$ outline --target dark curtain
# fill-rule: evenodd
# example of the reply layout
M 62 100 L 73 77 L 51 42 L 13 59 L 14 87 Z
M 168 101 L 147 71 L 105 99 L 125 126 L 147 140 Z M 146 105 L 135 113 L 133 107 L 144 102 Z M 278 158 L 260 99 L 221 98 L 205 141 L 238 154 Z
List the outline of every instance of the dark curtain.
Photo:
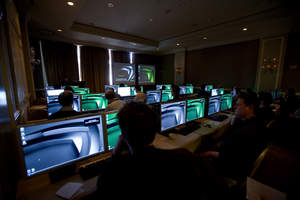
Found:
M 112 51 L 112 62 L 123 63 L 130 63 L 130 54 L 129 52 L 121 51 Z
M 77 50 L 75 45 L 61 42 L 46 41 L 42 41 L 43 53 L 45 65 L 45 68 L 47 76 L 48 85 L 61 85 L 67 82 L 78 81 L 79 78 L 78 75 Z
M 90 93 L 98 93 L 103 92 L 105 91 L 104 86 L 104 85 L 108 83 L 108 51 L 105 49 L 100 48 L 96 47 L 83 46 L 82 48 L 81 46 L 81 68 L 83 77 L 83 81 L 86 81 L 86 87 L 90 88 Z

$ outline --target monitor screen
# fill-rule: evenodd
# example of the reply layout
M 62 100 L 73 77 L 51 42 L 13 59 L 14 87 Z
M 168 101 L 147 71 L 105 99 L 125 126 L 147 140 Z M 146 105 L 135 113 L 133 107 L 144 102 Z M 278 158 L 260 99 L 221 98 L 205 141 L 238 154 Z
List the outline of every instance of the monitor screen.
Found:
M 106 98 L 104 93 L 100 93 L 102 94 L 85 94 L 81 96 L 81 105 L 82 111 L 97 110 L 102 109 L 106 109 L 108 102 Z
M 192 86 L 185 86 L 186 88 L 186 94 L 193 94 L 194 92 L 194 87 Z
M 211 92 L 211 96 L 217 96 L 218 94 L 218 89 L 212 89 Z
M 214 97 L 210 97 L 209 100 L 208 111 L 208 115 L 211 115 L 215 113 L 220 112 L 220 104 L 221 96 L 218 96 Z
M 130 96 L 136 96 L 136 90 L 135 86 L 130 86 Z
M 161 93 L 162 91 L 161 96 L 161 102 L 165 102 L 173 99 L 172 91 L 170 90 L 162 90 Z
M 114 92 L 117 93 L 118 87 L 118 85 L 105 85 L 105 91 L 108 91 L 109 88 L 113 88 Z
M 57 96 L 61 93 L 64 92 L 64 89 L 54 89 L 52 90 L 47 90 L 47 96 Z
M 213 89 L 213 85 L 206 85 L 205 87 L 205 91 L 209 92 Z
M 54 113 L 59 111 L 62 107 L 58 100 L 58 96 L 48 96 L 47 98 L 47 102 L 48 114 L 49 116 Z M 74 95 L 73 100 L 74 98 L 73 103 L 73 108 L 75 111 L 80 112 L 80 96 L 78 95 Z
M 165 90 L 171 90 L 172 88 L 171 84 L 167 84 L 163 85 L 156 85 L 156 90 L 162 90 L 162 86 L 165 86 Z
M 121 84 L 121 83 L 130 85 L 134 85 L 135 83 L 135 67 L 133 64 L 125 63 L 114 63 L 112 64 L 113 80 L 114 84 Z
M 226 109 L 231 109 L 232 107 L 232 94 L 224 94 L 226 95 L 222 95 L 221 98 L 221 111 L 228 110 Z
M 89 88 L 73 88 L 74 92 L 74 94 L 89 94 L 90 90 L 89 92 Z
M 114 113 L 110 113 L 106 114 L 106 124 L 107 128 L 108 144 L 108 148 L 111 149 L 115 147 L 117 143 L 118 139 L 118 138 L 121 134 L 121 130 L 119 125 L 117 115 L 119 113 L 115 112 Z
M 181 102 L 177 102 L 171 103 L 161 104 L 161 131 L 163 131 L 177 126 L 182 124 L 186 122 L 186 102 L 184 101 L 179 101 Z
M 147 94 L 147 104 L 158 103 L 161 101 L 161 91 L 159 90 L 154 90 L 152 91 L 147 91 L 146 96 Z
M 224 93 L 224 88 L 219 88 L 218 91 L 218 95 L 223 95 Z
M 131 88 L 129 87 L 118 87 L 118 93 L 121 97 L 130 96 L 131 96 Z
M 179 86 L 180 90 L 180 94 L 179 92 L 180 95 L 186 94 L 186 86 Z
M 66 119 L 46 122 L 18 127 L 21 139 L 27 176 L 30 176 L 43 171 L 68 163 L 99 153 L 104 152 L 104 142 L 102 116 L 100 115 L 78 117 L 71 119 Z
M 138 68 L 138 76 L 139 84 L 155 84 L 155 66 L 151 65 L 139 65 Z
M 205 105 L 205 99 L 203 98 L 198 98 L 200 99 L 195 99 L 187 100 L 187 121 L 189 121 L 197 119 L 204 117 Z

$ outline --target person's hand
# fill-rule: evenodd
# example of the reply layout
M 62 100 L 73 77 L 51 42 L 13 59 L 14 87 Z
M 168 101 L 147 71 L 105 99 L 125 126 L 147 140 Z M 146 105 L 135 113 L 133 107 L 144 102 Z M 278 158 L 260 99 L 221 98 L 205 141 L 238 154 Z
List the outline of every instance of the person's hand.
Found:
M 123 153 L 121 152 L 127 151 L 129 150 L 128 146 L 123 136 L 124 135 L 120 135 L 119 137 L 116 145 L 112 152 L 113 156 L 116 157 L 121 155 Z
M 200 157 L 205 158 L 218 158 L 219 156 L 219 152 L 215 151 L 205 151 L 207 152 L 200 153 Z

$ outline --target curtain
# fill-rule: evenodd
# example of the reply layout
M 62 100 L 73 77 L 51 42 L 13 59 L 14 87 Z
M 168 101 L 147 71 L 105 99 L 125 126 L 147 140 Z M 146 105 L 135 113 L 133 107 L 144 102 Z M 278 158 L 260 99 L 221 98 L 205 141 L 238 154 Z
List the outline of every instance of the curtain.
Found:
M 95 47 L 94 47 L 85 46 L 81 47 L 81 68 L 83 77 L 83 81 L 86 81 L 86 87 L 90 88 L 90 93 L 100 93 L 105 91 L 104 86 L 104 85 L 108 83 L 108 76 L 109 78 L 108 69 L 108 52 L 106 49 Z
M 121 51 L 112 51 L 112 62 L 123 63 L 130 63 L 130 54 L 129 52 Z
M 46 74 L 47 74 L 48 85 L 52 86 L 53 85 L 61 85 L 67 82 L 78 81 L 79 77 L 78 76 L 77 50 L 77 48 L 74 44 L 70 44 L 61 42 L 46 41 L 42 41 L 43 54 L 44 58 Z

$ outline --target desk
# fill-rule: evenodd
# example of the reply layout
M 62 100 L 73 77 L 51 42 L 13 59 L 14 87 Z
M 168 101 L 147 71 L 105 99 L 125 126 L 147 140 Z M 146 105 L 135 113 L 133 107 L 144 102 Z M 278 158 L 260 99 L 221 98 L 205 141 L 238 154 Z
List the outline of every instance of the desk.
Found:
M 229 129 L 231 117 L 233 115 L 229 114 L 224 114 L 228 116 L 228 117 L 225 121 L 219 122 L 215 121 L 204 118 L 197 120 L 202 124 L 207 124 L 211 125 L 211 128 L 206 127 L 202 126 L 198 129 L 191 133 L 187 135 L 183 135 L 172 133 L 169 134 L 169 137 L 161 135 L 162 134 L 157 134 L 153 143 L 153 144 L 156 148 L 170 150 L 170 149 L 174 149 L 183 148 L 188 150 L 191 152 L 195 152 L 197 148 L 209 140 L 215 140 L 224 134 L 225 131 Z
M 89 195 L 93 194 L 96 190 L 97 177 L 92 178 L 88 180 L 84 181 L 78 174 L 53 184 L 49 183 L 49 179 L 47 174 L 42 174 L 44 175 L 39 175 L 30 179 L 21 181 L 18 188 L 17 199 L 20 200 L 41 200 L 39 199 L 48 200 L 61 200 L 61 198 L 56 195 L 57 190 L 65 184 L 69 182 L 78 182 L 83 183 L 83 190 L 75 195 L 73 199 L 81 199 Z M 219 138 L 229 127 L 231 118 L 231 114 L 225 114 L 229 116 L 225 121 L 218 122 L 203 118 L 198 121 L 202 124 L 207 124 L 211 125 L 211 128 L 205 127 L 203 126 L 195 131 L 185 136 L 178 134 L 171 134 L 167 137 L 160 134 L 157 134 L 153 143 L 156 148 L 165 149 L 171 149 L 184 148 L 194 153 L 198 147 L 204 144 L 209 140 L 213 140 Z

